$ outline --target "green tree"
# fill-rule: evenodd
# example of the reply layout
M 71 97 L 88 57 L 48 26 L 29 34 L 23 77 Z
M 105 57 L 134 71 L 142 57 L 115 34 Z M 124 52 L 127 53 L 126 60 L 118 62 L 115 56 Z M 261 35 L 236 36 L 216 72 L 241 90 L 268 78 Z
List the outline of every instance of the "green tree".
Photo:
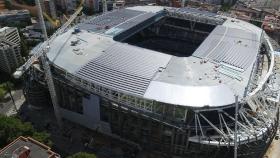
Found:
M 10 90 L 14 89 L 14 84 L 12 82 L 8 81 L 7 82 L 0 84 L 0 88 L 5 89 L 3 90 L 8 91 L 10 88 Z
M 4 100 L 4 97 L 7 92 L 8 92 L 8 88 L 7 84 L 10 84 L 6 82 L 7 83 L 4 83 L 0 84 L 0 101 Z
M 9 0 L 5 0 L 5 7 L 8 9 L 12 9 L 12 6 Z
M 231 9 L 231 5 L 229 3 L 225 3 L 221 6 L 220 10 L 226 12 L 230 10 Z
M 23 122 L 19 119 L 14 117 L 9 117 L 0 115 L 0 148 L 1 148 L 14 140 L 20 136 L 29 137 L 31 137 L 51 147 L 52 143 L 49 138 L 49 134 L 48 134 L 44 132 L 37 132 L 30 123 Z
M 0 103 L 3 99 L 4 101 L 4 97 L 6 93 L 6 91 L 2 88 L 0 88 Z
M 91 154 L 83 152 L 78 152 L 80 153 L 77 153 L 71 156 L 66 157 L 68 158 L 98 158 L 93 154 Z
M 47 145 L 50 146 L 54 145 L 53 144 L 51 140 L 50 139 L 50 134 L 45 132 L 34 132 L 32 138 L 33 138 L 38 141 L 41 142 L 42 142 Z

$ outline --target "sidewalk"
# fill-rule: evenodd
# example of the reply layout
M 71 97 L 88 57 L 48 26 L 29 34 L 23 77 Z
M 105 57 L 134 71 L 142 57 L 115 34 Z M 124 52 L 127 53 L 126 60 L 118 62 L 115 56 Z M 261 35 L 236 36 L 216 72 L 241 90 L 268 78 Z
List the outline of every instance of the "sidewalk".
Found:
M 279 158 L 280 156 L 280 139 L 276 140 L 277 139 L 274 139 L 269 148 L 267 151 L 267 152 L 264 157 L 265 158 Z
M 12 100 L 11 100 L 9 95 L 6 97 L 10 98 L 5 102 L 1 102 L 0 105 L 0 114 L 8 116 L 14 115 L 18 112 L 16 112 L 14 104 Z M 20 109 L 21 105 L 25 102 L 25 96 L 24 98 L 22 90 L 14 90 L 16 91 L 12 91 L 12 95 L 15 101 L 15 106 L 16 104 L 17 109 Z
M 15 100 L 15 104 L 18 111 L 19 110 L 25 101 L 25 97 L 23 95 L 19 98 L 21 99 Z M 9 110 L 8 112 L 7 110 L 6 116 L 10 116 L 18 114 L 17 113 L 17 112 L 14 106 L 14 104 Z

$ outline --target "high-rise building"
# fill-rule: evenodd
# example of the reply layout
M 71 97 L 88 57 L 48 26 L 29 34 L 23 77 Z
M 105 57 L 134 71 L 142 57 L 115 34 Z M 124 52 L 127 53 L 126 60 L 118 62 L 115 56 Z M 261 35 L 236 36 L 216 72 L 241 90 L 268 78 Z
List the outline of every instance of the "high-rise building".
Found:
M 5 10 L 0 12 L 0 26 L 5 26 L 9 25 L 16 26 L 17 24 L 26 25 L 24 26 L 31 24 L 31 20 L 30 13 L 28 10 Z
M 7 41 L 20 45 L 20 38 L 19 33 L 17 29 L 18 28 L 12 27 L 4 27 L 0 29 L 0 40 L 4 40 Z
M 100 8 L 99 7 L 100 0 L 85 0 L 85 2 L 84 6 L 89 9 L 89 10 L 94 12 L 98 12 Z
M 79 3 L 78 0 L 56 0 L 56 4 L 62 8 L 60 9 L 63 9 L 68 12 L 70 13 L 75 11 L 74 10 L 77 8 L 77 3 Z
M 11 73 L 21 64 L 22 60 L 21 54 L 20 53 L 20 49 L 19 45 L 17 45 L 11 42 L 5 41 L 1 41 L 0 44 L 0 71 L 6 72 L 7 73 Z
M 41 0 L 41 5 L 43 12 L 47 13 L 48 14 L 54 19 L 58 18 L 57 17 L 55 5 L 54 0 Z
M 0 71 L 11 73 L 22 63 L 22 57 L 20 51 L 20 37 L 17 28 L 5 27 L 0 29 Z
M 271 7 L 275 9 L 279 9 L 280 12 L 280 1 L 278 0 L 271 0 L 270 4 L 270 8 Z
M 199 2 L 203 2 L 211 4 L 218 4 L 216 5 L 228 4 L 232 5 L 237 1 L 235 0 L 198 0 Z

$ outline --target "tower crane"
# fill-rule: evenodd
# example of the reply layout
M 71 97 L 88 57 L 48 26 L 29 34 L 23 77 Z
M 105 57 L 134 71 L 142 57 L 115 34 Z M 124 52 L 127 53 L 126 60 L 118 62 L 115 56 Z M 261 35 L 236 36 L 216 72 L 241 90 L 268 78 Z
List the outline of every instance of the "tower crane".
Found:
M 43 12 L 44 17 L 56 28 L 60 26 L 60 21 L 56 19 L 57 20 L 53 20 L 46 12 Z
M 76 18 L 83 8 L 83 7 L 84 6 L 80 5 L 75 12 L 64 25 L 59 28 L 50 38 L 48 38 L 42 12 L 41 5 L 39 1 L 40 0 L 36 0 L 36 3 L 38 7 L 39 17 L 43 34 L 44 34 L 44 43 L 41 44 L 40 47 L 32 52 L 33 56 L 30 57 L 27 62 L 17 69 L 15 73 L 12 75 L 16 78 L 20 78 L 32 65 L 32 64 L 40 58 L 43 66 L 46 79 L 50 94 L 55 114 L 59 127 L 62 127 L 62 121 L 58 105 L 58 102 L 56 92 L 52 75 L 49 63 L 47 56 L 47 53 L 50 47 L 49 45 L 53 42 L 54 38 L 64 32 Z

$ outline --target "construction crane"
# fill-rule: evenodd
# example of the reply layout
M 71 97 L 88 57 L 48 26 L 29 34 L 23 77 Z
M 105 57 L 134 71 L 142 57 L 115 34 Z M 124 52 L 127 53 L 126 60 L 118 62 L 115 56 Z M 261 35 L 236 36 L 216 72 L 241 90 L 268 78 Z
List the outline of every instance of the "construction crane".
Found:
M 58 28 L 61 24 L 61 22 L 56 18 L 57 17 L 53 15 L 49 16 L 46 12 L 43 12 L 43 16 L 47 19 L 54 28 Z M 76 8 L 79 8 L 83 6 L 84 2 L 84 0 L 81 0 L 79 6 Z M 52 6 L 50 8 L 51 10 L 55 9 L 54 6 Z M 68 19 L 65 15 L 64 13 L 63 15 L 66 20 L 68 20 Z M 50 5 L 54 4 L 52 3 L 50 3 Z M 50 12 L 53 13 L 53 11 Z
M 17 70 L 13 75 L 16 78 L 20 78 L 32 65 L 35 62 L 40 58 L 41 59 L 45 74 L 46 79 L 50 94 L 55 114 L 59 127 L 62 127 L 62 121 L 58 105 L 58 102 L 56 93 L 53 79 L 49 63 L 47 56 L 47 52 L 49 51 L 50 46 L 49 46 L 53 41 L 54 38 L 64 32 L 68 27 L 75 19 L 81 11 L 83 8 L 83 6 L 79 6 L 76 11 L 63 26 L 58 29 L 50 38 L 48 38 L 42 12 L 41 5 L 39 1 L 40 0 L 36 0 L 36 3 L 38 7 L 39 17 L 43 34 L 44 34 L 44 38 L 45 42 L 43 44 L 42 43 L 38 49 L 34 50 L 36 52 L 32 52 L 33 56 L 24 64 L 20 67 Z
M 53 20 L 47 13 L 43 12 L 44 17 L 56 28 L 58 28 L 60 25 L 60 21 L 56 19 L 57 20 Z
M 47 39 L 44 37 L 45 38 L 45 42 L 40 45 L 36 50 L 32 50 L 30 54 L 33 54 L 27 61 L 14 72 L 13 77 L 16 78 L 20 78 L 26 71 L 27 70 L 31 67 L 34 62 L 37 61 L 40 56 L 42 56 L 43 51 L 42 53 L 43 48 L 45 48 L 50 44 L 51 44 L 55 37 L 56 37 L 65 31 L 68 27 L 75 19 L 81 11 L 82 11 L 83 7 L 79 7 L 73 15 L 69 18 L 67 22 L 56 31 L 51 37 Z M 44 36 L 46 36 L 45 29 L 42 29 L 43 31 Z M 46 26 L 41 26 L 44 27 Z

